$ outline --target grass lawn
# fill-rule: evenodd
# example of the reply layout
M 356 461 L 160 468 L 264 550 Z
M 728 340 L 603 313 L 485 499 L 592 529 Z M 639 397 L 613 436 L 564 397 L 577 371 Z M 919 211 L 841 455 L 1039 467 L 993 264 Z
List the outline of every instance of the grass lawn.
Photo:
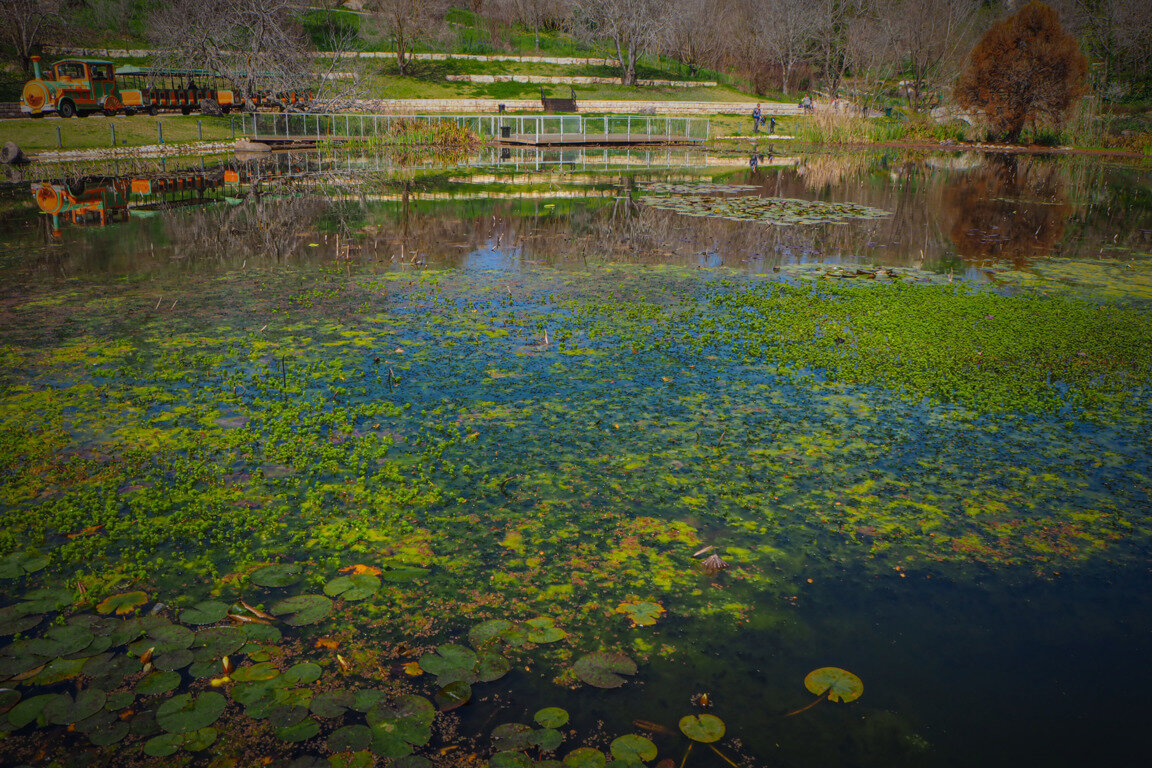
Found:
M 205 141 L 227 140 L 232 136 L 228 117 L 165 115 L 155 116 L 138 115 L 131 117 L 108 118 L 92 116 L 84 118 L 61 119 L 57 118 L 0 120 L 0 142 L 13 141 L 26 152 L 57 149 L 56 128 L 60 128 L 61 143 L 64 150 L 104 148 L 111 147 L 111 126 L 115 127 L 117 146 L 141 146 L 157 144 L 157 125 L 162 124 L 164 143 L 186 143 L 198 140 L 197 122 L 202 123 L 202 136 Z M 237 135 L 241 135 L 240 118 L 236 115 Z

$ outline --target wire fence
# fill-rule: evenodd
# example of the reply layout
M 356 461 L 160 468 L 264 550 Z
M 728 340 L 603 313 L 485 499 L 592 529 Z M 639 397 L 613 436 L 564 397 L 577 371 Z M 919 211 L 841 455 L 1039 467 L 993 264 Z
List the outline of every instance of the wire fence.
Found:
M 473 132 L 482 139 L 560 137 L 594 140 L 598 137 L 623 137 L 627 140 L 657 141 L 662 139 L 668 142 L 705 141 L 710 138 L 710 122 L 709 118 L 634 115 L 587 116 L 519 115 L 485 115 L 463 116 L 428 115 L 254 113 L 237 117 L 243 124 L 243 131 L 257 140 L 261 137 L 310 139 L 341 138 L 368 138 L 389 134 L 398 122 L 454 123 Z

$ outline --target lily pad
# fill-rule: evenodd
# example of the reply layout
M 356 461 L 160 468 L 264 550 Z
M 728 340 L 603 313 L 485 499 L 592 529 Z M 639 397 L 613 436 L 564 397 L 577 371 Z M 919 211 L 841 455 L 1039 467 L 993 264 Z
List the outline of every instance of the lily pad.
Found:
M 354 752 L 346 752 L 334 754 L 330 756 L 328 762 L 323 768 L 371 768 L 375 763 L 375 758 L 370 751 L 358 751 Z M 391 765 L 395 768 L 399 768 L 401 763 L 394 761 Z M 430 762 L 427 766 L 431 766 Z
M 15 729 L 19 729 L 41 718 L 47 705 L 57 698 L 57 694 L 43 694 L 22 700 L 8 711 L 8 722 Z
M 608 652 L 595 652 L 584 656 L 577 660 L 573 666 L 573 671 L 580 680 L 590 685 L 601 688 L 615 688 L 623 686 L 626 681 L 621 675 L 634 675 L 638 671 L 635 662 L 624 654 Z
M 492 730 L 492 738 L 494 746 L 497 750 L 516 750 L 523 749 L 530 745 L 533 731 L 530 726 L 520 723 L 503 723 Z
M 333 605 L 330 599 L 320 595 L 300 595 L 285 599 L 273 605 L 270 612 L 278 617 L 288 616 L 284 621 L 291 626 L 303 626 L 318 623 L 332 614 Z
M 534 643 L 543 644 L 555 642 L 563 639 L 567 637 L 567 633 L 554 625 L 554 620 L 549 617 L 538 617 L 525 622 L 528 627 L 528 640 Z
M 725 732 L 725 723 L 719 718 L 710 714 L 684 716 L 679 722 L 679 728 L 689 738 L 700 743 L 711 743 L 717 741 L 723 737 Z
M 184 736 L 183 747 L 189 751 L 201 751 L 212 745 L 216 740 L 218 736 L 217 728 L 205 727 Z
M 180 750 L 183 744 L 183 735 L 176 733 L 166 733 L 149 739 L 144 745 L 143 750 L 146 755 L 153 757 L 165 757 L 173 754 Z
M 375 594 L 379 588 L 381 582 L 377 576 L 369 574 L 354 574 L 335 578 L 324 587 L 324 593 L 330 597 L 339 597 L 347 601 L 357 601 L 365 599 Z
M 43 617 L 39 612 L 35 612 L 20 603 L 0 609 L 0 636 L 5 636 L 27 631 L 40 623 Z
M 192 607 L 180 612 L 180 621 L 185 624 L 198 625 L 213 624 L 224 619 L 228 611 L 228 604 L 218 601 L 209 600 L 198 603 Z
M 266 681 L 280 676 L 281 672 L 272 664 L 268 662 L 263 662 L 253 665 L 240 667 L 234 670 L 231 677 L 238 682 L 245 682 Z
M 318 717 L 329 718 L 341 717 L 347 710 L 353 707 L 355 699 L 354 695 L 351 691 L 343 690 L 322 692 L 314 697 L 310 706 L 311 712 Z M 359 748 L 367 748 L 367 743 L 365 746 Z
M 422 746 L 431 739 L 431 723 L 435 716 L 435 709 L 428 700 L 415 696 L 406 696 L 393 707 L 378 705 L 367 713 L 367 721 L 373 732 L 372 751 L 381 756 L 395 758 L 401 757 L 411 754 L 415 746 Z
M 73 594 L 71 590 L 60 588 L 42 588 L 29 591 L 24 594 L 20 605 L 30 612 L 37 613 L 43 613 L 68 607 L 73 604 Z
M 665 611 L 661 604 L 653 602 L 639 601 L 623 602 L 616 608 L 616 612 L 627 615 L 631 621 L 633 626 L 651 626 L 657 623 Z
M 364 725 L 355 724 L 342 727 L 332 733 L 329 737 L 327 743 L 330 750 L 334 752 L 347 752 L 363 750 L 368 748 L 372 741 L 372 729 Z
M 564 709 L 557 707 L 550 707 L 539 710 L 534 717 L 535 722 L 544 728 L 559 728 L 567 723 L 569 719 L 569 713 Z
M 470 685 L 462 680 L 457 680 L 439 689 L 434 697 L 436 703 L 442 711 L 450 711 L 463 705 L 470 700 L 472 693 Z
M 464 646 L 453 644 L 446 644 L 438 647 L 435 653 L 424 654 L 418 662 L 423 670 L 438 677 L 442 685 L 459 680 L 469 683 L 477 680 L 475 669 L 478 665 L 479 660 L 475 652 Z
M 298 742 L 305 741 L 318 735 L 320 731 L 320 723 L 313 719 L 309 718 L 290 726 L 278 728 L 275 733 L 280 739 L 290 742 Z
M 843 669 L 835 667 L 823 667 L 812 671 L 806 677 L 804 683 L 807 690 L 816 695 L 826 695 L 830 701 L 847 703 L 856 700 L 862 695 L 863 689 L 862 681 L 854 674 Z
M 588 747 L 580 747 L 568 753 L 563 759 L 563 763 L 570 768 L 605 768 L 607 760 L 605 755 L 600 750 Z
M 97 612 L 105 615 L 110 614 L 123 615 L 131 613 L 141 606 L 147 603 L 149 599 L 147 593 L 140 591 L 134 591 L 110 596 L 101 601 L 96 607 Z
M 322 673 L 322 668 L 317 664 L 313 662 L 299 662 L 291 667 L 282 675 L 281 680 L 285 685 L 307 685 L 319 679 Z
M 46 720 L 51 723 L 59 725 L 69 725 L 83 720 L 99 712 L 104 706 L 106 699 L 106 692 L 100 689 L 90 688 L 77 693 L 75 699 L 67 694 L 62 694 L 46 705 L 43 713 Z
M 271 588 L 288 586 L 297 582 L 301 577 L 301 567 L 296 564 L 271 564 L 258 569 L 250 575 L 249 579 L 254 585 Z
M 551 752 L 558 748 L 564 739 L 563 734 L 558 730 L 554 728 L 543 728 L 532 732 L 530 739 L 530 743 L 536 746 L 543 752 Z
M 492 682 L 499 679 L 508 673 L 511 668 L 510 662 L 505 658 L 492 653 L 484 653 L 480 655 L 478 663 L 476 667 L 476 679 L 483 682 Z
M 142 695 L 155 695 L 168 692 L 178 687 L 181 681 L 181 674 L 175 671 L 156 671 L 141 679 L 135 686 L 135 693 Z
M 490 768 L 532 768 L 534 762 L 526 754 L 516 751 L 501 751 L 493 754 L 489 761 Z
M 120 742 L 128 735 L 130 728 L 129 723 L 118 720 L 105 727 L 95 730 L 88 733 L 88 737 L 94 746 L 101 747 L 109 746 Z
M 13 579 L 42 570 L 50 562 L 48 557 L 37 551 L 31 551 L 14 553 L 0 560 L 0 579 Z
M 189 694 L 179 695 L 165 702 L 157 709 L 156 716 L 158 725 L 169 733 L 183 734 L 208 726 L 215 722 L 223 712 L 227 703 L 224 697 L 218 693 L 207 691 L 194 698 Z
M 627 762 L 648 762 L 657 756 L 657 747 L 651 740 L 637 734 L 628 734 L 619 737 L 612 741 L 610 748 L 613 757 L 619 760 Z
M 514 626 L 512 622 L 502 619 L 492 619 L 475 626 L 469 632 L 469 641 L 478 648 L 505 638 L 507 634 Z

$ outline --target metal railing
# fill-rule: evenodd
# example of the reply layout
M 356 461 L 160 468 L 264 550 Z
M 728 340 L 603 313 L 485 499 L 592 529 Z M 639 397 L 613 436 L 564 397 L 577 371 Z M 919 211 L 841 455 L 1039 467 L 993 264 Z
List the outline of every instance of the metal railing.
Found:
M 367 138 L 388 134 L 398 121 L 423 121 L 431 123 L 453 123 L 469 129 L 481 138 L 488 139 L 515 137 L 540 139 L 543 135 L 576 138 L 607 136 L 641 139 L 650 141 L 663 139 L 669 142 L 704 141 L 710 139 L 710 122 L 709 118 L 634 115 L 587 116 L 517 115 L 484 115 L 462 116 L 427 115 L 360 114 L 253 113 L 242 116 L 244 132 L 257 139 L 261 137 L 323 140 L 328 137 L 349 138 Z

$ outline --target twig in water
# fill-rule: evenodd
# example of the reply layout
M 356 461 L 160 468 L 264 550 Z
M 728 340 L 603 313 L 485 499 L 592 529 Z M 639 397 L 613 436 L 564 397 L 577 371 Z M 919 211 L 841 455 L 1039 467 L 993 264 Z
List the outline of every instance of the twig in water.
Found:
M 679 768 L 684 768 L 686 762 L 694 744 L 694 742 L 690 742 L 688 746 L 680 763 Z
M 710 744 L 710 748 L 722 759 L 727 763 L 735 768 L 739 768 L 738 764 L 730 759 L 715 746 Z
M 160 309 L 159 308 L 163 300 L 163 296 L 161 295 L 157 302 L 156 306 L 153 311 Z
M 175 299 L 170 307 L 170 312 L 175 307 L 178 301 L 178 299 Z

